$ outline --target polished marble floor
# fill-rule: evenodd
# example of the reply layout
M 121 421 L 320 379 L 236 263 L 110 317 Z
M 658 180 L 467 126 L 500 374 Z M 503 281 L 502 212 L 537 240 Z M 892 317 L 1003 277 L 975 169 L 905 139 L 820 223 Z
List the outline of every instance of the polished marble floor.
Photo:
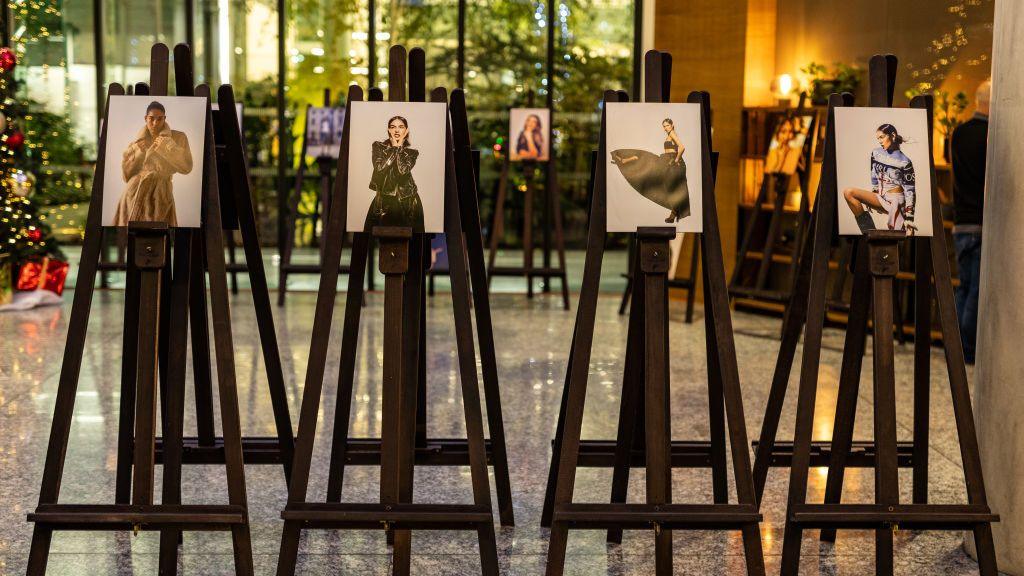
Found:
M 497 529 L 502 574 L 542 575 L 548 532 L 538 526 L 548 462 L 574 317 L 552 297 L 527 301 L 524 296 L 504 293 L 492 298 L 517 527 Z M 70 294 L 62 306 L 0 316 L 0 574 L 23 574 L 31 532 L 24 515 L 35 506 L 57 383 L 71 301 Z M 61 495 L 62 502 L 108 502 L 113 494 L 123 293 L 103 290 L 95 298 Z M 156 574 L 156 534 L 60 533 L 54 537 L 49 575 Z M 673 430 L 676 439 L 707 438 L 704 337 L 701 315 L 693 326 L 682 323 L 682 305 L 673 301 L 671 313 Z M 610 291 L 601 297 L 583 437 L 608 438 L 615 432 L 626 321 L 615 314 L 619 294 Z M 431 300 L 428 314 L 429 426 L 431 436 L 464 434 L 449 297 L 441 292 Z M 382 533 L 316 531 L 303 536 L 300 574 L 387 575 L 390 561 Z M 231 299 L 242 423 L 245 434 L 271 435 L 273 424 L 250 296 L 245 290 Z M 777 348 L 778 320 L 737 313 L 734 322 L 749 436 L 757 436 Z M 931 499 L 938 502 L 965 502 L 963 478 L 940 351 L 932 351 L 932 396 Z M 606 546 L 602 532 L 590 531 L 570 535 L 568 575 L 645 575 L 653 573 L 653 539 L 649 532 L 628 533 L 621 546 Z M 274 573 L 282 524 L 279 514 L 287 496 L 280 468 L 251 465 L 246 471 L 257 574 Z M 370 294 L 362 325 L 351 435 L 376 435 L 380 425 L 382 295 Z M 962 534 L 899 531 L 896 536 L 899 574 L 974 574 L 977 566 L 961 551 Z M 295 418 L 302 393 L 315 295 L 297 291 L 275 312 L 291 411 Z M 676 574 L 742 574 L 744 562 L 740 538 L 732 533 L 680 532 L 675 533 Z M 836 545 L 821 545 L 811 530 L 803 540 L 802 574 L 863 575 L 873 573 L 873 534 L 861 531 L 842 532 Z M 479 573 L 475 536 L 466 532 L 417 533 L 413 538 L 414 574 L 450 575 Z M 221 533 L 186 534 L 181 557 L 183 574 L 228 574 L 232 565 L 229 537 Z M 769 573 L 778 573 L 788 473 L 775 469 L 768 479 L 762 533 Z M 417 469 L 415 495 L 416 501 L 469 502 L 470 494 L 467 468 Z M 815 427 L 815 438 L 829 437 L 843 333 L 827 330 Z M 226 503 L 223 469 L 213 466 L 186 467 L 184 502 Z M 899 435 L 909 439 L 911 427 L 911 347 L 896 350 Z M 680 469 L 673 474 L 675 502 L 711 502 L 710 472 Z M 322 416 L 333 413 L 340 338 L 332 338 L 318 437 L 329 439 L 332 427 Z M 377 473 L 364 467 L 347 472 L 344 500 L 371 500 L 377 497 Z M 590 469 L 578 473 L 576 501 L 603 501 L 608 497 L 609 472 Z M 327 441 L 317 441 L 309 499 L 323 498 L 326 483 Z M 852 501 L 869 501 L 874 486 L 870 471 L 849 471 L 845 495 Z M 858 437 L 871 434 L 870 369 L 865 369 L 857 423 Z M 824 484 L 824 470 L 811 470 L 809 499 L 821 501 Z M 791 439 L 794 404 L 790 394 L 780 436 Z M 643 498 L 643 472 L 633 472 L 630 499 Z M 901 499 L 910 498 L 909 474 L 901 473 Z M 190 408 L 185 430 L 195 429 Z

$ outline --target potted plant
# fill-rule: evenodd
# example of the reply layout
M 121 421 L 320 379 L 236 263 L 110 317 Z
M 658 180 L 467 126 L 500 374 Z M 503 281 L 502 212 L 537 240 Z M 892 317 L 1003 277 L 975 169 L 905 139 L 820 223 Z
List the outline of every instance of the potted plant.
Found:
M 855 66 L 836 62 L 831 70 L 825 65 L 815 62 L 811 62 L 799 70 L 808 78 L 808 88 L 802 92 L 802 96 L 809 98 L 812 103 L 818 105 L 827 105 L 829 95 L 833 93 L 841 93 L 846 92 L 855 93 L 860 84 L 861 78 L 861 69 Z
M 960 116 L 968 106 L 968 100 L 965 93 L 961 91 L 951 96 L 948 91 L 938 90 L 935 94 L 935 116 L 938 130 L 943 139 L 943 158 L 947 163 L 951 161 L 951 145 L 952 135 L 957 126 L 962 122 Z

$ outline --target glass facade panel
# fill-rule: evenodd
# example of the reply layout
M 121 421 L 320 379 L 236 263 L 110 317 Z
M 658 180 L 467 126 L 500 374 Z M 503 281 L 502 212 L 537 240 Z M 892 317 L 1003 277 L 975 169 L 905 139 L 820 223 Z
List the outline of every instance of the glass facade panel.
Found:
M 56 8 L 51 14 L 12 13 L 12 30 L 26 34 L 45 25 L 50 36 L 31 40 L 18 72 L 23 91 L 34 110 L 53 114 L 53 121 L 68 121 L 71 129 L 60 132 L 71 145 L 54 140 L 49 147 L 71 152 L 53 158 L 74 194 L 54 193 L 54 201 L 75 200 L 84 216 L 95 151 L 99 111 L 107 84 L 115 81 L 126 86 L 148 81 L 150 49 L 155 41 L 172 45 L 193 38 L 196 81 L 215 85 L 230 82 L 244 107 L 243 124 L 264 239 L 271 243 L 276 236 L 278 205 L 277 163 L 282 149 L 288 151 L 286 191 L 293 188 L 307 105 L 323 105 L 324 89 L 330 89 L 332 105 L 342 104 L 348 84 L 370 85 L 370 46 L 376 55 L 375 83 L 386 89 L 388 46 L 398 43 L 427 50 L 427 87 L 456 88 L 462 80 L 467 93 L 474 146 L 483 149 L 481 194 L 486 225 L 507 147 L 509 107 L 545 104 L 547 97 L 549 4 L 532 0 L 465 0 L 464 67 L 459 66 L 459 0 L 376 0 L 371 11 L 370 0 L 285 0 L 285 45 L 286 142 L 279 142 L 277 102 L 279 21 L 277 0 L 192 0 L 190 27 L 188 2 L 165 0 L 96 0 L 92 2 L 41 3 Z M 629 89 L 631 80 L 632 0 L 555 0 L 554 87 L 554 134 L 568 239 L 578 241 L 584 234 L 589 151 L 596 142 L 600 94 L 606 88 Z M 103 41 L 99 68 L 94 46 L 97 32 Z M 523 173 L 513 169 L 513 188 L 522 185 Z M 99 28 L 92 19 L 97 7 L 103 16 Z M 518 226 L 505 226 L 514 241 Z M 512 219 L 518 200 L 511 195 Z M 370 14 L 375 16 L 371 42 Z

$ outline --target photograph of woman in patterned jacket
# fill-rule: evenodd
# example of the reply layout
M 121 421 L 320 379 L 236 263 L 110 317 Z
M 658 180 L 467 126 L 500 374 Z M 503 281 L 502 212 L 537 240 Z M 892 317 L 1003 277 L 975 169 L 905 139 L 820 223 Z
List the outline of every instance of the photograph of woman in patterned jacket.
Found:
M 872 191 L 855 188 L 845 188 L 842 193 L 847 204 L 854 215 L 861 232 L 865 232 L 876 228 L 869 210 L 887 215 L 887 226 L 889 230 L 901 230 L 912 236 L 917 229 L 914 223 L 915 193 L 915 173 L 911 160 L 899 147 L 906 141 L 898 132 L 895 126 L 887 123 L 877 127 L 876 138 L 880 146 L 872 150 L 870 164 Z
M 424 216 L 422 203 L 412 173 L 419 154 L 418 150 L 411 148 L 408 122 L 404 117 L 394 116 L 388 120 L 387 130 L 389 135 L 385 140 L 372 142 L 372 159 L 373 168 L 369 188 L 376 192 L 367 213 L 364 230 L 370 233 L 374 226 L 392 226 L 411 227 L 415 233 L 424 233 Z
M 133 221 L 164 222 L 170 227 L 178 227 L 172 180 L 174 174 L 189 174 L 193 168 L 193 160 L 186 134 L 180 131 L 172 130 L 167 121 L 165 106 L 154 100 L 147 106 L 144 126 L 125 150 L 122 157 L 122 177 L 127 184 L 116 207 L 113 225 L 124 226 Z

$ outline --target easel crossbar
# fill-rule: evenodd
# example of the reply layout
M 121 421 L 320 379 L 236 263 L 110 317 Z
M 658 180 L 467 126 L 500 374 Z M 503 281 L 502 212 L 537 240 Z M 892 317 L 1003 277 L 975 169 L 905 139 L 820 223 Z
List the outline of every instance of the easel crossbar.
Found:
M 80 504 L 59 504 L 55 505 L 40 505 L 35 512 L 28 515 L 29 521 L 60 530 L 159 530 L 172 527 L 178 530 L 206 531 L 211 530 L 227 530 L 246 523 L 246 510 L 244 506 L 230 505 L 102 505 Z
M 575 529 L 650 529 L 656 525 L 661 528 L 691 530 L 722 529 L 741 529 L 760 522 L 762 518 L 755 505 L 743 504 L 659 504 L 583 503 L 555 506 L 553 518 L 555 522 L 563 522 Z
M 281 516 L 284 520 L 302 522 L 305 528 L 318 528 L 377 529 L 382 528 L 443 530 L 476 529 L 481 526 L 489 526 L 494 522 L 490 506 L 464 504 L 364 503 L 307 503 L 288 504 Z
M 711 466 L 714 452 L 711 443 L 707 441 L 677 440 L 671 443 L 671 459 L 670 463 L 673 468 L 705 468 Z M 580 444 L 577 467 L 612 467 L 615 463 L 617 441 L 613 440 L 583 440 Z M 846 456 L 846 466 L 852 468 L 863 468 L 874 467 L 877 452 L 872 441 L 854 441 L 850 451 Z M 811 444 L 810 467 L 825 467 L 829 465 L 833 450 L 832 444 L 823 440 Z M 781 442 L 774 445 L 769 463 L 770 467 L 790 467 L 793 456 L 793 442 Z M 909 468 L 914 466 L 914 445 L 910 440 L 897 443 L 898 467 Z M 646 466 L 644 451 L 635 448 L 630 454 L 629 467 L 638 468 Z M 756 453 L 758 441 L 752 443 Z
M 880 528 L 895 526 L 906 529 L 927 530 L 969 530 L 981 524 L 987 524 L 999 521 L 999 516 L 992 513 L 987 505 L 933 504 L 886 505 L 864 504 L 802 504 L 791 506 L 790 522 L 802 525 L 803 528 L 838 528 L 857 529 Z

